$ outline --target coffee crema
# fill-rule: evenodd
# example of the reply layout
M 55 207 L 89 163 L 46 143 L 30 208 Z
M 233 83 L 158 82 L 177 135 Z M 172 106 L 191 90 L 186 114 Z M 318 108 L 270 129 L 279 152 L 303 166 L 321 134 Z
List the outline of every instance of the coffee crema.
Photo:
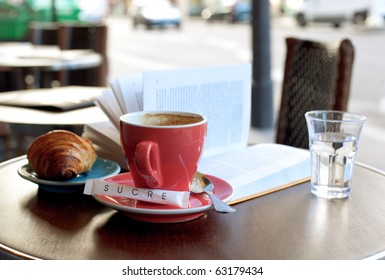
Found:
M 167 114 L 161 113 L 163 114 L 147 114 L 143 116 L 143 122 L 141 122 L 145 125 L 156 126 L 165 126 L 184 125 L 196 123 L 200 122 L 204 119 L 202 117 L 198 115 Z

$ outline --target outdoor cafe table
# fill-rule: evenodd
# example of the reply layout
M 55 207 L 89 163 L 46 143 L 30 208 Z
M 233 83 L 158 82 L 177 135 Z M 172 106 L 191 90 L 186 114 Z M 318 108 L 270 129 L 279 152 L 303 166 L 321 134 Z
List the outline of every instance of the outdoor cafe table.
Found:
M 61 87 L 48 89 L 36 89 L 7 92 L 0 94 L 0 124 L 6 124 L 10 133 L 15 135 L 30 136 L 35 137 L 54 129 L 64 129 L 69 130 L 78 134 L 82 134 L 84 125 L 88 123 L 103 121 L 108 119 L 99 107 L 88 105 L 106 88 L 100 87 L 72 86 Z M 74 105 L 74 109 L 64 109 L 61 112 L 60 107 L 68 108 Z M 86 106 L 82 107 L 81 102 L 87 102 Z M 47 109 L 49 104 L 53 109 Z M 57 102 L 57 111 L 55 108 Z
M 93 105 L 93 100 L 106 88 L 98 87 L 73 86 L 45 89 L 34 89 L 0 93 L 0 133 L 9 137 L 8 142 L 12 141 L 16 143 L 17 150 L 15 155 L 20 155 L 26 153 L 26 149 L 34 138 L 52 130 L 59 129 L 69 130 L 79 135 L 83 133 L 85 124 L 107 120 L 107 118 L 100 108 Z M 9 150 L 5 148 L 4 158 L 10 158 Z M 17 136 L 12 138 L 10 136 Z
M 234 205 L 237 211 L 231 214 L 220 214 L 211 209 L 203 216 L 187 222 L 165 224 L 159 223 L 147 223 L 133 220 L 114 210 L 100 204 L 92 196 L 49 193 L 38 189 L 37 185 L 20 177 L 17 172 L 18 168 L 26 163 L 25 155 L 0 163 L 0 248 L 14 256 L 27 259 L 196 259 L 268 259 L 348 259 L 381 258 L 385 257 L 385 173 L 363 165 L 357 165 L 354 172 L 351 196 L 347 199 L 330 201 L 312 196 L 308 182 Z
M 39 45 L 39 46 L 24 42 L 11 42 L 7 43 L 0 43 L 0 71 L 8 70 L 21 73 L 25 81 L 28 75 L 31 75 L 35 78 L 31 88 L 47 87 L 51 87 L 51 83 L 53 79 L 53 72 L 65 70 L 67 71 L 92 68 L 98 66 L 102 63 L 102 56 L 92 50 L 86 49 L 82 50 L 78 49 L 70 50 L 62 50 L 57 46 Z M 30 88 L 30 86 L 27 82 L 26 88 Z M 67 81 L 64 81 L 64 85 L 66 85 Z

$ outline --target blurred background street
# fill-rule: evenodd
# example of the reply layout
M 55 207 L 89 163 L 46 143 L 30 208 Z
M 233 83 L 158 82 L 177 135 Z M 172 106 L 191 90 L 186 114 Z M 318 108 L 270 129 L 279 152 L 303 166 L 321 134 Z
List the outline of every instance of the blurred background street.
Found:
M 240 23 L 232 24 L 220 21 L 209 23 L 198 17 L 185 17 L 179 29 L 173 27 L 148 29 L 139 27 L 134 29 L 130 18 L 126 16 L 112 16 L 107 19 L 109 27 L 108 55 L 109 59 L 109 78 L 140 73 L 147 70 L 182 67 L 243 63 L 252 62 L 251 27 L 248 23 Z M 383 47 L 385 40 L 385 30 L 381 28 L 371 28 L 361 25 L 344 24 L 338 29 L 327 23 L 315 24 L 309 24 L 304 28 L 298 26 L 292 17 L 283 16 L 276 11 L 272 11 L 271 23 L 271 62 L 275 109 L 274 116 L 276 116 L 279 102 L 285 55 L 286 55 L 285 38 L 291 36 L 306 38 L 322 41 L 339 41 L 345 38 L 352 39 L 356 52 L 349 104 L 349 111 L 366 115 L 367 119 L 361 138 L 358 160 L 385 171 L 385 59 L 383 59 Z M 253 129 L 250 137 L 252 142 L 274 142 L 274 128 L 268 129 Z

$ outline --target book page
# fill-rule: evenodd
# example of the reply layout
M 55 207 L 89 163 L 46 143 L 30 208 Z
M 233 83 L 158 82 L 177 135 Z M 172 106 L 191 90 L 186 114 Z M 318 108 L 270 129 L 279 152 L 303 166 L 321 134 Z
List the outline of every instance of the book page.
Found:
M 198 68 L 188 68 L 173 70 L 152 71 L 143 73 L 143 99 L 144 110 L 169 111 L 186 111 L 205 115 L 208 119 L 208 128 L 207 137 L 205 145 L 205 155 L 211 155 L 247 146 L 249 133 L 251 109 L 251 64 L 242 64 L 240 65 L 232 65 Z
M 116 96 L 112 90 L 108 89 L 109 90 L 104 90 L 102 94 L 95 102 L 95 103 L 105 114 L 114 126 L 119 130 L 119 125 L 120 117 L 123 113 L 119 104 L 119 101 L 117 100 Z
M 225 180 L 235 189 L 235 194 L 231 201 L 240 199 L 272 189 L 289 184 L 296 181 L 308 178 L 310 175 L 310 156 L 309 151 L 288 146 L 270 143 L 272 144 L 259 144 L 236 150 L 226 153 L 202 158 L 198 168 L 201 173 L 212 175 Z
M 127 165 L 125 161 L 121 147 L 119 130 L 109 121 L 103 122 L 97 122 L 85 125 L 84 130 L 82 136 L 87 138 L 91 140 L 96 150 L 98 156 L 106 159 L 113 160 L 119 164 L 123 170 L 127 170 Z
M 120 95 L 120 100 L 124 108 L 124 113 L 128 113 L 143 110 L 143 86 L 141 73 L 140 75 L 120 77 L 114 81 L 110 83 L 114 91 L 116 90 Z
M 120 81 L 117 79 L 110 81 L 110 83 L 109 83 L 113 93 L 122 113 L 125 114 L 127 113 L 124 101 L 123 93 L 120 86 Z

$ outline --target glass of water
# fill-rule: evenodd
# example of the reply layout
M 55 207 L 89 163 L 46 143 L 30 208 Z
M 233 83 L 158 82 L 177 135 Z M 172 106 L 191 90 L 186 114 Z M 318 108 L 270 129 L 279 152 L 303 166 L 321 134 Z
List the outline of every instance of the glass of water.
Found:
M 305 114 L 309 136 L 309 147 L 311 154 L 311 192 L 319 197 L 334 199 L 340 199 L 348 197 L 350 193 L 351 179 L 361 131 L 366 118 L 362 115 L 338 111 L 310 111 Z

